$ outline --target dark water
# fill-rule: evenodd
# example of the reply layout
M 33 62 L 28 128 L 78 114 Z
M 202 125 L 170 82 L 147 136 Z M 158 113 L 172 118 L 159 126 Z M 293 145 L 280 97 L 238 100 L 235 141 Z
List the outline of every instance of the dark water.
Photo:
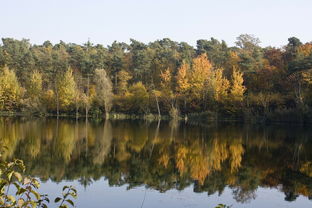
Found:
M 307 127 L 278 125 L 266 126 L 256 126 L 232 124 L 225 124 L 195 125 L 182 123 L 123 121 L 89 122 L 70 120 L 42 119 L 24 119 L 0 118 L 0 136 L 1 142 L 10 149 L 3 155 L 5 159 L 19 158 L 25 161 L 27 168 L 27 174 L 38 177 L 43 182 L 41 192 L 50 193 L 52 197 L 61 192 L 61 187 L 66 184 L 72 184 L 76 186 L 79 196 L 76 202 L 77 207 L 105 207 L 109 208 L 120 207 L 161 207 L 165 208 L 184 207 L 202 207 L 209 208 L 221 203 L 238 207 L 312 207 L 312 127 Z

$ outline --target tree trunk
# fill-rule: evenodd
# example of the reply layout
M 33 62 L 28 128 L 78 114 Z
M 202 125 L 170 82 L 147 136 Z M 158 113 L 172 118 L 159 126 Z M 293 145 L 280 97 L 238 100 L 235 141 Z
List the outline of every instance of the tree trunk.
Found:
M 113 90 L 116 94 L 118 90 L 117 91 L 118 85 L 117 87 L 118 83 L 118 77 L 117 73 L 115 74 L 114 85 L 115 85 L 113 89 Z
M 158 98 L 155 94 L 155 98 L 158 112 L 159 120 L 161 118 L 161 114 L 158 100 Z
M 87 119 L 88 116 L 88 111 L 89 97 L 89 76 L 88 74 L 87 81 L 87 100 L 85 108 L 85 115 Z
M 59 117 L 59 93 L 57 87 L 56 81 L 55 80 L 55 85 L 56 99 L 56 103 L 57 113 L 57 117 Z
M 78 110 L 79 108 L 77 102 L 76 104 L 76 121 L 78 118 Z
M 78 119 L 78 115 L 79 107 L 78 103 L 78 99 L 77 96 L 78 98 L 77 94 L 75 99 L 76 109 L 76 121 Z
M 108 105 L 106 101 L 104 101 L 104 107 L 105 115 L 104 113 L 105 117 L 105 119 L 106 121 L 109 117 Z

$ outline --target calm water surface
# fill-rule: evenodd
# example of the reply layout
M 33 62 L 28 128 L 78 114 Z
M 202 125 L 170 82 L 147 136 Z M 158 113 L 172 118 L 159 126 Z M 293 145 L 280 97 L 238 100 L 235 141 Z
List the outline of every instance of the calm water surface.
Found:
M 253 126 L 233 124 L 222 124 L 200 125 L 180 123 L 132 121 L 122 121 L 90 122 L 72 120 L 0 118 L 0 141 L 10 149 L 3 155 L 5 159 L 19 158 L 24 160 L 27 167 L 27 174 L 37 177 L 43 182 L 41 192 L 48 193 L 52 197 L 61 192 L 62 185 L 73 184 L 78 190 L 77 207 L 105 207 L 109 208 L 122 207 L 138 208 L 143 207 L 160 207 L 164 208 L 199 207 L 209 208 L 221 203 L 238 207 L 289 207 L 312 208 L 312 127 L 274 125 L 268 126 Z

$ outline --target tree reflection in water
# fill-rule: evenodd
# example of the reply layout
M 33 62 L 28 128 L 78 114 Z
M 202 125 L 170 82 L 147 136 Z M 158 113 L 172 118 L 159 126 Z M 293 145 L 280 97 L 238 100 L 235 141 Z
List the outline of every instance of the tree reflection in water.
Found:
M 163 192 L 172 189 L 182 190 L 190 185 L 194 185 L 194 192 L 206 192 L 210 195 L 216 193 L 221 194 L 227 186 L 232 189 L 234 199 L 239 202 L 248 202 L 256 197 L 256 191 L 258 187 L 266 187 L 275 188 L 285 193 L 285 200 L 292 201 L 301 195 L 312 198 L 312 139 L 310 139 L 312 132 L 309 128 L 289 126 L 248 126 L 224 124 L 201 126 L 162 122 L 151 123 L 143 121 L 120 121 L 88 122 L 72 120 L 38 119 L 26 119 L 0 118 L 0 137 L 2 144 L 10 148 L 2 156 L 7 159 L 19 158 L 24 160 L 30 175 L 39 177 L 43 181 L 50 179 L 57 182 L 64 180 L 78 180 L 82 185 L 87 186 L 103 177 L 108 179 L 110 185 L 117 186 L 127 184 L 129 189 L 142 185 Z

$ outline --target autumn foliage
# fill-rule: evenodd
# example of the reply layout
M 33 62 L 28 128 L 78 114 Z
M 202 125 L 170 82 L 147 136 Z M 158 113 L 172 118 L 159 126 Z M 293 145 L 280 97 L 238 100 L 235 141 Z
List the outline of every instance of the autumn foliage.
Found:
M 173 111 L 178 117 L 206 112 L 212 113 L 220 118 L 229 117 L 243 119 L 258 118 L 272 120 L 290 120 L 292 114 L 298 115 L 295 120 L 300 121 L 305 121 L 312 117 L 311 71 L 312 67 L 312 43 L 303 43 L 295 37 L 289 38 L 286 46 L 281 48 L 267 47 L 263 49 L 260 45 L 260 40 L 252 35 L 245 34 L 238 37 L 235 47 L 228 47 L 224 41 L 220 42 L 213 38 L 209 40 L 198 40 L 196 48 L 183 43 L 174 42 L 169 39 L 164 39 L 145 44 L 132 39 L 130 44 L 115 42 L 106 48 L 100 45 L 94 45 L 89 42 L 84 45 L 68 44 L 62 42 L 54 45 L 47 41 L 41 45 L 32 45 L 26 40 L 2 39 L 3 43 L 0 47 L 0 111 L 17 111 L 47 114 L 71 114 L 101 117 L 110 113 L 171 115 Z

